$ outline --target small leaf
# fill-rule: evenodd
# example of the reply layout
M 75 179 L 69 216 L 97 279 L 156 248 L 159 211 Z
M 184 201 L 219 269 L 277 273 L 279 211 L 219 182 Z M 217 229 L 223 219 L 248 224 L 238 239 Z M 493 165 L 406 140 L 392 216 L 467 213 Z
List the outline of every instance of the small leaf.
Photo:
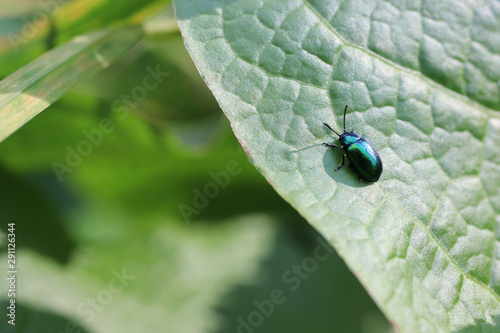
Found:
M 2 141 L 29 120 L 54 102 L 73 86 L 105 68 L 139 42 L 143 34 L 139 28 L 130 28 L 116 31 L 101 31 L 82 36 L 45 54 L 17 71 L 0 82 L 0 141 Z
M 293 0 L 232 0 L 175 0 L 176 14 L 187 47 L 201 74 L 231 122 L 234 132 L 255 165 L 279 193 L 332 243 L 386 314 L 401 332 L 491 332 L 500 330 L 500 268 L 498 234 L 500 219 L 500 120 L 498 115 L 500 78 L 500 7 L 497 1 L 486 1 L 476 6 L 449 1 L 442 5 L 430 1 L 415 9 L 409 4 L 367 3 L 359 1 Z M 385 169 L 379 182 L 358 184 L 356 175 L 346 168 L 334 173 L 341 160 L 341 154 L 321 144 L 337 140 L 322 124 L 326 122 L 341 130 L 345 104 L 350 106 L 346 126 L 370 139 L 382 157 Z

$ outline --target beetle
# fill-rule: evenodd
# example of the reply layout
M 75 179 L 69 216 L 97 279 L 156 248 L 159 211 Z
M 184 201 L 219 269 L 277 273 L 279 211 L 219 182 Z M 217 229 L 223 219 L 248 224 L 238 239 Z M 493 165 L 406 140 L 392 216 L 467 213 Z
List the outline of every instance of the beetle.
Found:
M 344 161 L 346 154 L 350 163 L 349 166 L 359 177 L 359 183 L 362 179 L 369 182 L 374 182 L 378 181 L 383 169 L 382 161 L 377 151 L 368 139 L 354 132 L 354 128 L 351 132 L 347 132 L 345 128 L 346 114 L 348 106 L 347 104 L 344 110 L 344 133 L 340 134 L 331 128 L 327 123 L 323 123 L 326 127 L 335 133 L 339 138 L 342 148 L 334 144 L 322 143 L 326 146 L 339 149 L 343 151 L 342 162 L 340 166 L 335 169 L 335 172 L 344 166 Z

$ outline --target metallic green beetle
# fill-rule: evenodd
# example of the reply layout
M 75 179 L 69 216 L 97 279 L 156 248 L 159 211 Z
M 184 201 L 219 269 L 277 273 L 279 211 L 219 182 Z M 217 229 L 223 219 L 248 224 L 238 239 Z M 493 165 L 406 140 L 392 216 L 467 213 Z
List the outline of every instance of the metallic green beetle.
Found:
M 342 150 L 343 150 L 342 161 L 341 165 L 334 170 L 336 171 L 343 167 L 345 155 L 346 155 L 350 162 L 349 166 L 353 171 L 357 173 L 360 182 L 362 179 L 369 182 L 375 182 L 379 180 L 383 167 L 381 159 L 378 153 L 369 140 L 354 132 L 354 128 L 351 132 L 346 132 L 345 127 L 346 113 L 348 106 L 347 104 L 344 110 L 344 133 L 340 135 L 327 124 L 323 124 L 340 137 L 339 138 L 342 147 L 333 144 L 323 143 L 324 145 Z

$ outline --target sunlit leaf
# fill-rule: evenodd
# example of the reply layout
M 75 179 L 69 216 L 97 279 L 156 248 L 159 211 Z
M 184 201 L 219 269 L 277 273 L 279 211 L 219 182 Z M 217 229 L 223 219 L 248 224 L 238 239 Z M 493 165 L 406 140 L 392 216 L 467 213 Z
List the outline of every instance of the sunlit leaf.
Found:
M 494 110 L 500 109 L 500 28 L 500 5 L 496 0 L 477 4 L 427 1 L 420 6 L 357 1 L 295 0 L 262 1 L 175 0 L 176 15 L 188 49 L 200 72 L 231 122 L 233 130 L 255 165 L 279 193 L 331 242 L 399 330 L 405 332 L 488 332 L 500 329 L 500 266 L 497 243 L 500 207 L 500 118 Z M 341 161 L 341 154 L 321 144 L 338 140 L 322 124 L 326 122 L 341 130 L 343 109 L 348 104 L 347 127 L 369 138 L 381 155 L 384 165 L 382 177 L 378 183 L 359 183 L 356 175 L 347 168 L 334 172 Z

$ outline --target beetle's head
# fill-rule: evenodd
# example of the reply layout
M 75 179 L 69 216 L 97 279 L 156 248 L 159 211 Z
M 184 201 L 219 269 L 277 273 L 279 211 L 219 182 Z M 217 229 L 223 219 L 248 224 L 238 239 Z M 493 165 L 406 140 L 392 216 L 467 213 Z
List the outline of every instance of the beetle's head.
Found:
M 354 132 L 345 132 L 339 136 L 339 138 L 340 142 L 343 147 L 349 146 L 355 142 L 357 141 L 362 137 L 358 134 Z

